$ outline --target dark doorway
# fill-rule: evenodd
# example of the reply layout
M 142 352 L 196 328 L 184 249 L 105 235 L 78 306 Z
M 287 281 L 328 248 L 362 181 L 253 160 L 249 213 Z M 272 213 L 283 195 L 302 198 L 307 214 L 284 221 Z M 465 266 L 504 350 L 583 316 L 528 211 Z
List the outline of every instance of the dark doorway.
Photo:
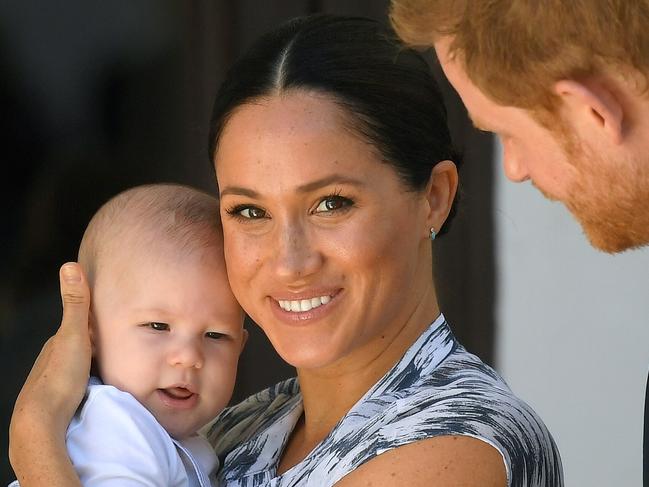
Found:
M 292 17 L 318 12 L 368 16 L 387 22 L 387 1 L 288 0 L 261 2 L 251 0 L 103 2 L 72 1 L 61 3 L 10 2 L 0 5 L 0 98 L 3 108 L 2 131 L 4 143 L 2 189 L 3 226 L 1 244 L 0 311 L 0 355 L 7 371 L 0 407 L 1 427 L 6 432 L 15 397 L 45 339 L 55 331 L 61 318 L 57 268 L 66 260 L 75 260 L 77 248 L 87 221 L 103 202 L 125 188 L 147 182 L 174 181 L 216 191 L 207 151 L 207 129 L 212 99 L 227 66 L 261 33 Z M 436 242 L 437 283 L 444 311 L 461 341 L 486 361 L 492 361 L 494 282 L 491 180 L 492 139 L 473 130 L 456 95 L 440 77 L 447 98 L 455 142 L 466 152 L 462 174 L 464 202 L 451 234 Z M 235 401 L 294 373 L 281 361 L 254 323 L 249 325 L 252 336 L 242 360 Z M 0 441 L 0 483 L 14 480 L 6 452 L 6 433 Z

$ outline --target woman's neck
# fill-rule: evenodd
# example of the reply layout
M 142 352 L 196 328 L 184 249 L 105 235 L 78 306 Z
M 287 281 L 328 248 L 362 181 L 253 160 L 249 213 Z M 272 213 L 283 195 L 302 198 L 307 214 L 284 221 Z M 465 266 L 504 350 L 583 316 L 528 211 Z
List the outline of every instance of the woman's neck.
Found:
M 326 367 L 318 369 L 298 369 L 298 375 L 304 408 L 304 415 L 296 426 L 285 449 L 279 469 L 281 473 L 305 458 L 332 430 L 335 426 L 368 391 L 382 377 L 398 362 L 403 355 L 440 313 L 434 294 L 432 299 L 426 300 L 402 320 L 403 325 L 395 328 L 392 334 L 377 337 L 349 355 Z

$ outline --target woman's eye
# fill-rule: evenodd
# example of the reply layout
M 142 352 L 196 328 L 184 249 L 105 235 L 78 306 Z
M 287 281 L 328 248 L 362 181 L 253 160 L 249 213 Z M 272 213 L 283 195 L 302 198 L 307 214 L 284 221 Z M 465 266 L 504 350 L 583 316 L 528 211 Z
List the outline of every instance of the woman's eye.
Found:
M 155 322 L 148 323 L 148 325 L 151 329 L 158 331 L 168 331 L 169 329 L 169 325 L 165 323 Z
M 353 205 L 353 201 L 348 198 L 343 197 L 338 195 L 333 195 L 325 198 L 319 203 L 314 212 L 317 213 L 322 213 L 331 212 L 339 210 L 344 209 Z
M 237 206 L 227 211 L 232 215 L 247 219 L 261 219 L 266 217 L 266 211 L 260 208 L 253 206 L 245 206 Z
M 207 332 L 205 335 L 206 337 L 214 340 L 218 340 L 226 336 L 224 333 L 214 332 Z

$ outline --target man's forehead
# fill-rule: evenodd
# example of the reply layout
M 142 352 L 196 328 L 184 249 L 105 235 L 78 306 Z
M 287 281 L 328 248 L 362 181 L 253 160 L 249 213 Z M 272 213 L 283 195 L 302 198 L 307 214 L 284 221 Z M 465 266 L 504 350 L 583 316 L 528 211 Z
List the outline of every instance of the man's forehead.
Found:
M 489 113 L 484 111 L 491 108 L 491 103 L 485 95 L 469 78 L 462 63 L 454 56 L 449 52 L 453 38 L 450 36 L 444 36 L 439 38 L 435 42 L 435 49 L 441 66 L 447 78 L 457 92 L 467 110 L 467 114 L 473 125 L 476 129 L 488 132 L 492 132 L 492 123 L 488 123 L 478 112 Z
M 453 41 L 453 36 L 441 36 L 436 38 L 434 42 L 434 47 L 438 58 L 441 63 L 445 63 L 452 59 L 450 55 L 450 48 Z

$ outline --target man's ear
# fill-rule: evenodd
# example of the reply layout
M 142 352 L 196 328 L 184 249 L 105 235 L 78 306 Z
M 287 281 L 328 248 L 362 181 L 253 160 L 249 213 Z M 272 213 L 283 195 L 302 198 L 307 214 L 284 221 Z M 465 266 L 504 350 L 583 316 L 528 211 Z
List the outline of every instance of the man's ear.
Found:
M 456 164 L 448 159 L 443 161 L 438 162 L 432 170 L 430 178 L 426 187 L 426 197 L 428 205 L 427 224 L 426 233 L 433 227 L 438 233 L 446 220 L 451 210 L 458 187 L 458 173 Z
M 571 111 L 570 117 L 574 116 L 582 120 L 573 120 L 573 122 L 590 124 L 596 129 L 600 130 L 602 135 L 606 137 L 615 144 L 621 144 L 624 134 L 624 109 L 614 92 L 602 83 L 596 80 L 590 80 L 583 82 L 572 80 L 562 80 L 555 83 L 554 91 Z

